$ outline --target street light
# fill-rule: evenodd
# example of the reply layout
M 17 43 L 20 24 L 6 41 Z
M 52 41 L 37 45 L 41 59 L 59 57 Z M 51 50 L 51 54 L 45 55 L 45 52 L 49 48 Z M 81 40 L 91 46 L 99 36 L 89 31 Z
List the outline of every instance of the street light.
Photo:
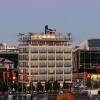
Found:
M 29 92 L 29 90 L 30 84 L 27 84 L 26 87 L 27 92 Z

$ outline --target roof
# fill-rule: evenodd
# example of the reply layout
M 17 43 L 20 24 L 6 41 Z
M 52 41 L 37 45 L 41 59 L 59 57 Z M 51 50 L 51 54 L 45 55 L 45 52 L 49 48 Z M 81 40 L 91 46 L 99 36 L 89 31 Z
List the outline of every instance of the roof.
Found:
M 13 62 L 9 60 L 4 58 L 0 58 L 0 63 L 5 63 L 12 64 Z

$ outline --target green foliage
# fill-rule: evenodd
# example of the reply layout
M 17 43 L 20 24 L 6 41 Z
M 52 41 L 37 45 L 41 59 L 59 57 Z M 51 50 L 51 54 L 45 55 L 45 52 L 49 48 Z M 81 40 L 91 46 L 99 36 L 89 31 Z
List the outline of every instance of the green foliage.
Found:
M 10 81 L 9 86 L 12 91 L 13 87 L 16 91 L 17 89 L 17 83 L 15 82 L 16 83 L 11 82 Z
M 0 85 L 0 91 L 2 92 L 4 92 L 8 91 L 8 87 L 7 83 L 3 82 L 1 82 Z
M 42 90 L 43 92 L 43 87 L 40 81 L 39 83 L 38 81 L 37 86 L 37 90 Z
M 35 89 L 35 85 L 34 87 L 33 82 L 30 82 L 30 85 L 29 90 L 30 90 L 34 91 Z
M 94 81 L 93 88 L 99 88 L 100 86 L 100 84 L 96 81 L 95 83 Z
M 21 83 L 18 83 L 18 91 L 25 91 L 26 89 L 25 85 Z
M 67 84 L 67 83 L 64 82 L 63 84 L 63 88 L 66 89 L 68 89 L 69 88 Z
M 91 78 L 88 78 L 86 82 L 86 86 L 90 88 L 92 87 L 92 82 Z
M 61 85 L 57 82 L 59 81 L 54 81 L 53 84 L 53 90 L 59 90 L 60 86 Z
M 45 82 L 45 89 L 47 92 L 50 88 L 49 87 L 49 81 L 47 82 Z

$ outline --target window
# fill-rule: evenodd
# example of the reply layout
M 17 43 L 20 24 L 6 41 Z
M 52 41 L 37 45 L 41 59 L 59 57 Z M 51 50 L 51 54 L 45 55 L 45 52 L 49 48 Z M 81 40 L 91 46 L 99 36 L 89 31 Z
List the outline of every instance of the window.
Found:
M 68 67 L 64 69 L 64 73 L 66 74 L 71 73 L 72 69 L 71 67 Z
M 60 61 L 56 61 L 56 67 L 63 67 L 63 61 L 59 60 Z
M 63 54 L 56 54 L 56 59 L 59 60 L 63 60 Z
M 71 61 L 69 60 L 65 61 L 64 62 L 64 66 L 67 67 L 71 66 Z
M 19 53 L 23 53 L 23 48 L 19 48 Z
M 38 54 L 36 53 L 33 54 L 32 52 L 31 59 L 32 60 L 37 60 L 38 58 Z
M 55 77 L 54 75 L 49 75 L 48 78 L 48 80 L 50 80 L 54 81 Z
M 45 53 L 41 53 L 43 54 L 39 54 L 39 59 L 42 60 L 46 60 L 47 58 L 47 54 Z
M 56 70 L 56 74 L 63 74 L 63 69 L 61 68 L 57 68 Z
M 49 53 L 54 53 L 55 52 L 55 48 L 53 47 L 49 47 L 48 50 Z
M 44 68 L 40 69 L 39 70 L 39 74 L 46 74 L 47 73 L 47 69 L 42 69 Z
M 53 68 L 49 68 L 48 71 L 49 74 L 54 74 L 55 73 L 55 69 Z
M 58 53 L 62 53 L 63 52 L 63 48 L 61 46 L 60 48 L 56 48 L 56 52 Z
M 63 75 L 58 74 L 56 77 L 56 80 L 61 81 L 63 80 Z
M 31 50 L 32 53 L 37 53 L 38 52 L 38 48 L 36 47 L 32 47 Z
M 45 47 L 41 47 L 43 46 L 39 47 L 39 51 L 40 53 L 44 53 L 47 52 L 47 48 Z
M 64 48 L 64 52 L 68 52 L 66 53 L 71 52 L 71 48 L 66 48 L 68 47 Z
M 53 53 L 49 54 L 48 55 L 48 59 L 50 60 L 54 60 L 55 58 L 55 54 Z
M 40 67 L 46 67 L 47 66 L 47 62 L 44 60 L 45 61 L 40 61 L 39 64 Z
M 43 75 L 39 76 L 39 79 L 42 81 L 46 80 L 46 75 Z
M 31 64 L 32 67 L 37 67 L 38 66 L 38 62 L 36 61 L 32 61 Z
M 67 73 L 65 76 L 64 74 L 64 80 L 67 81 L 71 81 L 71 74 L 68 75 Z
M 64 55 L 64 59 L 67 59 L 65 60 L 70 59 L 71 59 L 71 54 L 69 53 L 65 54 Z
M 55 65 L 55 61 L 48 61 L 48 67 L 54 67 Z

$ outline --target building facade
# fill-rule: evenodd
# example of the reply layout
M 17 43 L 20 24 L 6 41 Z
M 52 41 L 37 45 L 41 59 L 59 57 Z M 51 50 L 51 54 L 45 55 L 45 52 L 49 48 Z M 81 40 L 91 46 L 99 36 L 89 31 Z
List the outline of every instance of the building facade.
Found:
M 73 66 L 74 72 L 78 73 L 82 73 L 87 72 L 89 74 L 96 75 L 94 74 L 99 74 L 100 72 L 100 39 L 88 39 L 90 40 L 86 40 L 81 43 L 80 43 L 79 47 L 75 48 L 73 51 Z
M 71 42 L 70 35 L 66 36 L 64 36 L 60 34 L 55 33 L 55 31 L 51 29 L 48 29 L 48 26 L 45 26 L 45 32 L 43 33 L 30 33 L 27 35 L 23 34 L 19 34 L 19 72 L 19 79 L 21 82 L 28 83 L 32 81 L 37 82 L 41 81 L 42 83 L 49 80 L 55 81 L 56 80 L 60 82 L 66 81 L 64 82 L 71 83 L 72 81 L 72 46 Z
M 9 45 L 8 45 L 4 43 L 0 43 L 0 58 L 8 59 L 9 60 L 13 62 L 14 64 L 14 68 L 17 68 L 18 64 L 18 47 L 17 46 Z

